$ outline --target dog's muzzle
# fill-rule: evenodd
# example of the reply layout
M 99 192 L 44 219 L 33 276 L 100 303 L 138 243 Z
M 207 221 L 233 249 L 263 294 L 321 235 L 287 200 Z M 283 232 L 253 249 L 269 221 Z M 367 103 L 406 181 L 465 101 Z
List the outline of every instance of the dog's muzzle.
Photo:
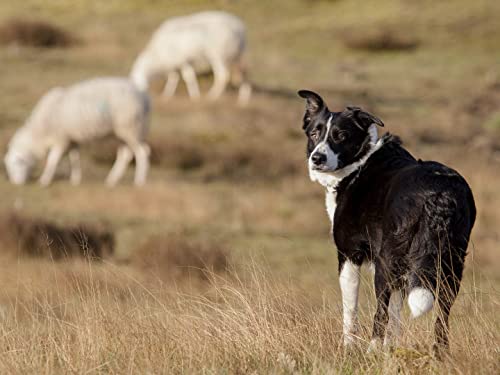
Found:
M 316 152 L 311 155 L 311 160 L 314 166 L 316 167 L 320 167 L 324 166 L 327 160 L 327 155 L 319 152 Z

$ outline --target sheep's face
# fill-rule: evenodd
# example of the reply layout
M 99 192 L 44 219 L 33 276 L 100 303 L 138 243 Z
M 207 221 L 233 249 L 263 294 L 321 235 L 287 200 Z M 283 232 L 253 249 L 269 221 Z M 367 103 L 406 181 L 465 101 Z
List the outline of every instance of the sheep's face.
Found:
M 10 181 L 14 184 L 18 185 L 25 184 L 29 177 L 34 165 L 33 157 L 29 154 L 25 154 L 21 152 L 10 149 L 7 153 L 4 159 L 8 177 Z

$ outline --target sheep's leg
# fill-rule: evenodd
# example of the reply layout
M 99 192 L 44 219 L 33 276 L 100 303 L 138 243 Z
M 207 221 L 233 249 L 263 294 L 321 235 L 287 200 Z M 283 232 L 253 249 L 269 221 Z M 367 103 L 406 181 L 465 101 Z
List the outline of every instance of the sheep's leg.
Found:
M 230 72 L 227 66 L 219 58 L 214 58 L 210 60 L 212 68 L 214 77 L 214 81 L 213 85 L 209 91 L 208 95 L 211 100 L 215 100 L 219 98 L 224 91 L 230 79 Z
M 237 61 L 232 65 L 231 70 L 231 83 L 236 86 L 240 86 L 245 80 L 245 71 L 240 61 Z
M 165 99 L 170 99 L 174 94 L 176 90 L 179 80 L 179 75 L 180 74 L 175 71 L 173 71 L 168 73 L 167 81 L 163 90 L 162 95 Z
M 238 97 L 237 101 L 238 105 L 243 106 L 247 105 L 249 101 L 252 92 L 252 88 L 250 84 L 247 80 L 246 73 L 245 69 L 241 60 L 239 60 L 233 65 L 232 69 L 232 73 L 231 80 L 234 85 L 239 87 L 238 92 Z
M 193 99 L 195 100 L 200 98 L 200 92 L 196 76 L 196 74 L 193 68 L 188 64 L 186 64 L 182 66 L 181 70 L 181 74 L 184 81 L 185 81 L 189 96 Z
M 71 169 L 70 176 L 70 180 L 71 184 L 75 185 L 79 185 L 81 183 L 82 173 L 81 171 L 80 156 L 79 150 L 76 148 L 72 148 L 69 152 L 70 167 Z
M 58 164 L 65 152 L 68 145 L 55 145 L 50 149 L 45 168 L 40 178 L 40 184 L 43 186 L 48 186 L 52 181 Z
M 125 145 L 118 147 L 116 160 L 113 166 L 106 179 L 106 185 L 111 187 L 116 185 L 117 183 L 122 177 L 128 165 L 133 158 L 133 154 L 131 150 L 128 146 Z
M 238 97 L 237 101 L 238 105 L 242 106 L 246 106 L 250 100 L 251 95 L 252 91 L 252 87 L 249 82 L 245 82 L 240 85 L 238 93 Z
M 148 145 L 144 143 L 141 143 L 134 147 L 133 151 L 135 156 L 136 165 L 135 176 L 134 182 L 136 186 L 141 186 L 145 184 L 147 175 L 149 168 L 149 161 L 150 149 Z

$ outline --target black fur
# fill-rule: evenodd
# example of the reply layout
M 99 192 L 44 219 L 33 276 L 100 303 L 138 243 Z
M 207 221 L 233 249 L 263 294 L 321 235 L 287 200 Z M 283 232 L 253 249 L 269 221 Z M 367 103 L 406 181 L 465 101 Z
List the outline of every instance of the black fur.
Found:
M 448 346 L 447 328 L 449 311 L 459 290 L 469 238 L 475 221 L 476 211 L 472 193 L 466 181 L 454 170 L 436 162 L 416 160 L 402 145 L 400 139 L 387 133 L 382 139 L 383 145 L 370 156 L 364 165 L 340 181 L 336 189 L 336 206 L 333 228 L 333 237 L 338 250 L 339 272 L 347 260 L 359 265 L 367 261 L 375 263 L 375 288 L 377 299 L 377 310 L 374 321 L 373 338 L 383 338 L 388 317 L 388 307 L 391 291 L 398 289 L 405 291 L 421 286 L 430 289 L 435 295 L 437 303 L 441 311 L 435 329 L 437 347 Z M 358 152 L 366 154 L 366 123 L 382 125 L 380 120 L 358 108 L 353 112 L 352 107 L 341 113 L 331 112 L 324 106 L 313 114 L 307 108 L 304 120 L 304 129 L 308 137 L 308 157 L 317 143 L 311 137 L 311 132 L 321 126 L 329 116 L 334 116 L 335 124 L 331 130 L 342 129 L 349 132 L 349 138 L 341 148 L 334 140 L 329 145 L 343 163 L 338 170 L 354 161 L 352 155 Z M 354 118 L 360 124 L 352 124 Z

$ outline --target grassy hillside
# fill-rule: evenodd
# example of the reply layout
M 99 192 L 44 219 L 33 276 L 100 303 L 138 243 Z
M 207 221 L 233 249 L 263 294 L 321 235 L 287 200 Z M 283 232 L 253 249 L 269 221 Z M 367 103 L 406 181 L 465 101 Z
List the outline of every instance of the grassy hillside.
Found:
M 116 146 L 111 140 L 83 148 L 83 184 L 75 188 L 67 182 L 68 165 L 61 165 L 59 179 L 48 189 L 34 183 L 21 187 L 10 186 L 4 174 L 0 178 L 0 214 L 7 217 L 11 211 L 64 225 L 84 223 L 109 228 L 116 237 L 116 256 L 93 264 L 82 260 L 56 261 L 13 256 L 10 247 L 3 243 L 0 268 L 0 371 L 14 373 L 167 373 L 171 372 L 246 373 L 398 373 L 494 373 L 499 371 L 499 267 L 500 177 L 498 171 L 500 160 L 500 24 L 497 19 L 500 3 L 492 0 L 441 2 L 428 1 L 282 0 L 267 2 L 241 1 L 70 0 L 0 2 L 0 26 L 13 19 L 41 19 L 66 29 L 80 41 L 74 47 L 49 49 L 0 44 L 0 81 L 4 92 L 0 99 L 0 148 L 3 152 L 12 133 L 21 125 L 40 96 L 49 88 L 100 75 L 127 75 L 134 58 L 163 19 L 203 9 L 224 9 L 239 15 L 248 25 L 249 42 L 248 65 L 254 93 L 248 108 L 236 108 L 236 91 L 229 91 L 219 102 L 190 102 L 181 83 L 174 100 L 166 102 L 154 94 L 150 141 L 153 151 L 153 167 L 145 188 L 133 188 L 131 167 L 123 184 L 111 191 L 102 184 L 111 165 Z M 385 130 L 400 135 L 411 152 L 423 159 L 436 159 L 460 171 L 474 190 L 478 213 L 468 257 L 466 279 L 451 319 L 451 356 L 440 363 L 430 357 L 428 347 L 432 340 L 432 316 L 412 322 L 405 311 L 405 334 L 400 347 L 391 355 L 363 355 L 364 351 L 344 353 L 341 344 L 340 303 L 335 252 L 330 239 L 322 189 L 308 180 L 305 159 L 305 140 L 300 129 L 304 103 L 294 93 L 302 87 L 319 90 L 333 110 L 350 103 L 363 106 L 385 120 Z M 369 273 L 365 275 L 361 302 L 363 338 L 369 340 L 374 301 Z M 174 271 L 201 267 L 189 253 L 225 255 L 228 270 L 218 273 L 213 255 L 203 258 L 208 268 L 201 273 Z M 203 93 L 210 87 L 210 76 L 201 81 Z M 5 238 L 10 228 L 1 226 Z

